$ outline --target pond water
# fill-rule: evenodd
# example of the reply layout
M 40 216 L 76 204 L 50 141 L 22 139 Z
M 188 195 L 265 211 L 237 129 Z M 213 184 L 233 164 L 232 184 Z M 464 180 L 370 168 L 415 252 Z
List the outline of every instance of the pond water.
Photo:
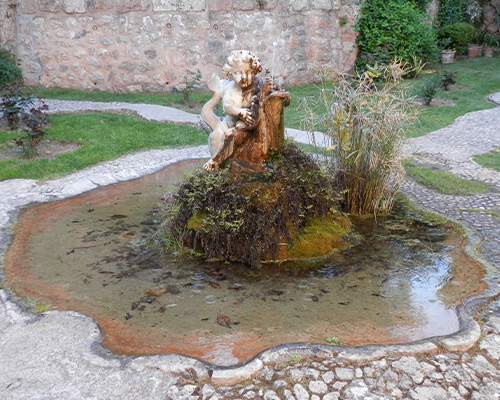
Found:
M 209 263 L 202 260 L 177 260 L 145 244 L 159 225 L 153 211 L 162 195 L 191 170 L 200 166 L 201 161 L 187 161 L 169 167 L 153 175 L 99 189 L 70 199 L 35 206 L 23 211 L 15 230 L 15 236 L 6 258 L 6 278 L 15 294 L 52 305 L 52 309 L 75 310 L 94 317 L 104 333 L 103 345 L 116 353 L 134 355 L 169 353 L 185 354 L 219 365 L 231 365 L 248 360 L 265 348 L 285 343 L 304 342 L 327 343 L 326 338 L 335 338 L 347 345 L 406 342 L 456 332 L 459 323 L 453 307 L 463 298 L 481 290 L 481 268 L 464 254 L 462 234 L 449 224 L 439 229 L 417 224 L 410 232 L 390 221 L 356 221 L 357 230 L 363 238 L 351 248 L 307 268 L 292 264 L 266 265 L 259 269 L 250 269 L 240 265 Z

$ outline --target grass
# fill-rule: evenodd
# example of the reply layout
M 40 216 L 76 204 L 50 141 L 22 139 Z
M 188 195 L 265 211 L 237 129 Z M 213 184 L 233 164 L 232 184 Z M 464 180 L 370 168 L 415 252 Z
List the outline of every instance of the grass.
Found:
M 432 170 L 428 168 L 416 166 L 408 162 L 405 162 L 405 167 L 406 173 L 412 177 L 415 181 L 440 193 L 450 195 L 473 195 L 491 192 L 492 188 L 487 184 L 483 182 L 468 180 L 464 179 L 452 174 L 444 172 Z
M 81 147 L 73 153 L 62 154 L 53 159 L 11 160 L 0 160 L 0 181 L 10 179 L 19 178 L 43 180 L 65 175 L 95 165 L 100 162 L 117 158 L 125 154 L 143 150 L 172 147 L 199 145 L 206 143 L 207 135 L 193 127 L 158 123 L 145 121 L 133 116 L 97 113 L 99 114 L 71 114 L 54 115 L 50 117 L 51 127 L 47 129 L 49 139 L 77 142 Z M 0 133 L 0 146 L 4 143 L 11 141 L 11 133 Z
M 500 171 L 500 152 L 498 151 L 490 151 L 490 152 L 483 154 L 473 156 L 474 161 L 484 167 L 493 169 L 497 171 Z
M 412 127 L 407 134 L 408 137 L 418 137 L 450 125 L 457 118 L 467 113 L 496 107 L 487 101 L 486 97 L 491 94 L 500 91 L 500 59 L 498 55 L 493 58 L 478 57 L 462 60 L 452 64 L 442 65 L 430 65 L 428 69 L 435 70 L 438 74 L 441 70 L 450 71 L 457 71 L 455 87 L 461 87 L 465 90 L 446 91 L 442 90 L 437 91 L 436 98 L 453 101 L 457 105 L 448 107 L 422 107 L 419 117 L 420 122 Z M 425 80 L 429 79 L 429 75 L 423 74 L 413 81 L 415 91 Z
M 18 178 L 47 179 L 68 174 L 103 161 L 119 157 L 124 154 L 146 149 L 194 145 L 206 143 L 206 135 L 191 127 L 167 125 L 141 121 L 133 117 L 110 114 L 89 114 L 85 115 L 59 115 L 51 117 L 52 123 L 48 138 L 76 142 L 81 145 L 79 150 L 71 154 L 60 155 L 54 160 L 0 160 L 0 180 Z M 436 108 L 423 106 L 418 122 L 407 133 L 408 137 L 420 136 L 449 125 L 458 117 L 469 112 L 495 107 L 485 100 L 486 96 L 500 90 L 500 76 L 499 59 L 498 55 L 493 58 L 478 57 L 443 66 L 437 65 L 429 67 L 439 72 L 441 68 L 450 71 L 456 71 L 457 85 L 467 89 L 462 91 L 438 91 L 436 98 L 452 100 L 457 106 Z M 76 89 L 32 87 L 34 94 L 47 99 L 155 104 L 179 108 L 192 112 L 199 113 L 203 104 L 211 98 L 211 93 L 193 93 L 190 98 L 195 106 L 190 110 L 184 102 L 182 94 L 164 93 L 113 93 L 80 91 Z M 285 110 L 286 127 L 303 128 L 301 113 L 301 99 L 318 97 L 321 90 L 321 85 L 312 84 L 287 88 L 292 97 L 292 102 Z M 500 168 L 500 154 L 493 152 L 487 155 L 477 156 L 476 161 L 482 165 L 492 168 Z M 424 75 L 406 82 L 416 88 L 430 76 Z M 10 134 L 0 133 L 0 144 L 11 140 Z
M 445 127 L 453 123 L 455 119 L 467 113 L 496 107 L 485 98 L 490 94 L 500 91 L 500 58 L 497 54 L 494 58 L 479 57 L 462 60 L 452 64 L 443 65 L 439 64 L 431 64 L 426 68 L 426 72 L 436 72 L 421 74 L 415 80 L 405 80 L 408 90 L 416 95 L 418 90 L 427 79 L 444 71 L 456 71 L 456 85 L 451 91 L 438 90 L 435 98 L 454 101 L 455 106 L 439 107 L 420 107 L 419 122 L 415 123 L 406 133 L 406 137 L 418 137 Z M 286 125 L 301 130 L 301 113 L 300 98 L 317 98 L 321 90 L 321 86 L 315 85 L 306 85 L 304 86 L 287 88 L 292 96 L 292 103 L 285 110 Z
M 500 90 L 500 59 L 497 54 L 494 58 L 479 57 L 462 60 L 452 64 L 444 65 L 439 64 L 429 65 L 428 70 L 435 70 L 437 74 L 442 70 L 458 72 L 455 76 L 457 81 L 456 85 L 465 89 L 460 91 L 448 91 L 438 90 L 436 98 L 452 100 L 457 106 L 452 107 L 422 107 L 418 122 L 407 133 L 407 137 L 417 137 L 450 125 L 456 118 L 469 112 L 491 108 L 495 106 L 485 100 L 486 96 Z M 164 93 L 122 93 L 88 92 L 71 89 L 55 88 L 33 87 L 34 94 L 43 98 L 51 99 L 111 102 L 117 101 L 122 102 L 152 104 L 156 104 L 179 108 L 189 111 L 199 113 L 203 104 L 211 98 L 211 93 L 193 93 L 189 96 L 194 105 L 194 109 L 189 109 L 184 102 L 182 94 Z M 285 110 L 286 127 L 301 129 L 301 99 L 317 97 L 321 90 L 321 85 L 311 84 L 307 85 L 287 88 L 292 98 L 291 104 Z M 433 74 L 422 74 L 414 80 L 406 81 L 409 86 L 414 86 L 414 93 Z
M 37 314 L 41 314 L 44 312 L 49 310 L 51 306 L 49 304 L 45 304 L 41 303 L 39 299 L 32 299 L 27 296 L 26 299 L 27 304 L 30 309 L 34 310 Z

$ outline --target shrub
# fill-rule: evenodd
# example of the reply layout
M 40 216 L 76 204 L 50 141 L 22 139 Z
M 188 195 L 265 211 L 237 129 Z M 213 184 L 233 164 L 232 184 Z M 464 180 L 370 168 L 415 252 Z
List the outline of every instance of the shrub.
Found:
M 456 80 L 454 75 L 456 75 L 456 71 L 443 71 L 443 73 L 440 79 L 440 85 L 443 90 L 448 91 L 450 86 L 456 83 Z
M 5 48 L 0 48 L 0 87 L 9 84 L 16 84 L 22 82 L 22 73 L 21 69 L 17 66 L 17 60 L 15 56 L 12 52 Z
M 439 85 L 438 81 L 439 79 L 438 77 L 434 77 L 433 79 L 428 80 L 422 84 L 421 88 L 418 91 L 419 96 L 423 99 L 426 105 L 430 105 L 432 101 L 432 100 L 435 96 L 437 90 L 436 89 Z
M 194 90 L 194 88 L 200 86 L 200 82 L 202 78 L 201 72 L 198 69 L 196 73 L 188 70 L 186 75 L 182 78 L 182 82 L 185 84 L 185 88 L 181 90 L 184 98 L 184 101 L 188 104 L 189 108 L 193 108 L 193 105 L 190 100 L 190 96 Z
M 415 3 L 402 0 L 368 0 L 362 6 L 361 15 L 356 26 L 358 34 L 356 41 L 360 56 L 357 62 L 357 68 L 363 68 L 367 63 L 373 65 L 374 61 L 385 64 L 389 60 L 397 58 L 409 63 L 421 60 L 427 61 L 435 56 L 436 48 L 436 40 L 434 32 L 427 22 L 427 15 L 416 8 Z M 369 57 L 372 62 L 367 62 Z
M 467 46 L 469 42 L 472 38 L 474 34 L 474 30 L 473 26 L 464 22 L 460 22 L 462 23 L 458 23 L 442 27 L 438 32 L 438 37 L 442 40 L 447 39 L 447 38 L 451 40 L 451 44 L 448 46 L 456 50 L 456 54 L 459 55 L 465 54 L 467 50 Z
M 441 0 L 437 17 L 439 25 L 442 27 L 459 23 L 468 22 L 467 11 L 469 0 Z
M 319 131 L 326 133 L 330 142 L 321 145 L 328 146 L 330 156 L 325 159 L 335 172 L 339 188 L 346 193 L 345 200 L 346 209 L 350 213 L 364 214 L 368 213 L 389 212 L 392 207 L 394 196 L 398 189 L 404 173 L 401 163 L 401 148 L 404 138 L 404 130 L 416 120 L 416 108 L 412 100 L 400 86 L 400 78 L 407 70 L 404 63 L 393 63 L 385 68 L 386 83 L 376 86 L 365 75 L 356 79 L 344 74 L 330 74 L 319 97 L 304 101 L 303 120 L 308 131 L 312 132 Z
M 46 112 L 49 108 L 42 100 L 31 94 L 21 90 L 16 86 L 9 85 L 2 93 L 3 97 L 0 100 L 0 113 L 2 113 L 2 118 L 6 119 L 11 130 L 16 130 L 17 133 L 24 135 L 19 138 L 14 139 L 17 145 L 22 147 L 24 156 L 29 158 L 37 154 L 36 146 L 47 133 L 44 129 L 49 121 Z

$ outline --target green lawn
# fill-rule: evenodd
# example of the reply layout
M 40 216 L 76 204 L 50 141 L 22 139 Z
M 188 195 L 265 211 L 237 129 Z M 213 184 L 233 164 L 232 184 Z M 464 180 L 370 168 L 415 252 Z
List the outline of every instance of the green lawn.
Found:
M 457 84 L 452 91 L 438 90 L 436 97 L 453 101 L 456 105 L 452 107 L 421 107 L 419 122 L 408 131 L 407 136 L 412 137 L 420 136 L 449 125 L 458 117 L 469 112 L 495 107 L 494 105 L 486 101 L 486 96 L 500 90 L 500 58 L 497 53 L 494 58 L 478 57 L 458 61 L 449 65 L 432 64 L 427 67 L 427 71 L 437 71 L 433 74 L 439 74 L 441 70 L 456 71 Z M 193 93 L 190 97 L 194 105 L 194 109 L 189 109 L 184 103 L 182 94 L 164 93 L 113 93 L 80 91 L 72 89 L 33 87 L 34 93 L 42 98 L 68 100 L 82 100 L 108 102 L 114 101 L 135 103 L 156 104 L 180 108 L 189 111 L 199 113 L 203 104 L 211 98 L 211 93 Z M 318 96 L 322 85 L 307 85 L 287 88 L 292 98 L 290 106 L 285 109 L 285 116 L 286 126 L 300 129 L 302 120 L 300 102 L 305 98 Z M 407 80 L 406 83 L 414 93 L 432 74 L 422 74 L 413 80 Z M 456 90 L 457 86 L 461 90 Z
M 493 169 L 497 171 L 500 171 L 500 152 L 498 151 L 492 151 L 484 154 L 473 156 L 474 161 L 484 167 Z
M 435 97 L 452 101 L 457 105 L 445 107 L 422 107 L 419 117 L 420 122 L 410 129 L 407 137 L 414 137 L 421 136 L 452 124 L 456 118 L 470 112 L 496 107 L 485 98 L 491 94 L 500 91 L 500 58 L 497 54 L 494 58 L 479 57 L 462 60 L 452 64 L 443 65 L 430 65 L 428 69 L 435 70 L 438 75 L 442 69 L 449 71 L 457 71 L 455 90 L 458 86 L 461 90 L 444 91 L 439 89 Z M 415 90 L 432 75 L 423 74 L 413 81 Z
M 100 162 L 117 158 L 125 154 L 150 149 L 199 145 L 207 143 L 207 134 L 193 127 L 149 122 L 133 116 L 100 113 L 98 114 L 78 114 L 74 115 L 66 114 L 50 116 L 51 126 L 47 129 L 49 138 L 64 141 L 71 141 L 79 144 L 80 148 L 72 153 L 62 154 L 53 159 L 11 160 L 0 160 L 0 181 L 17 178 L 38 179 L 47 179 L 68 174 L 95 165 Z M 0 147 L 12 140 L 12 133 L 3 131 L 0 135 Z
M 440 193 L 451 195 L 473 195 L 490 192 L 494 189 L 489 185 L 483 182 L 464 179 L 452 174 L 440 171 L 435 171 L 428 168 L 416 166 L 406 161 L 404 165 L 406 171 L 415 181 Z
M 119 157 L 124 154 L 147 149 L 205 144 L 207 137 L 205 133 L 192 127 L 163 124 L 142 121 L 135 117 L 113 114 L 88 114 L 84 115 L 51 115 L 51 126 L 48 130 L 50 138 L 66 141 L 74 141 L 82 146 L 74 153 L 61 155 L 53 160 L 0 160 L 0 180 L 19 178 L 46 179 L 67 174 L 103 161 Z M 451 124 L 456 118 L 469 112 L 495 107 L 485 99 L 488 94 L 500 91 L 500 57 L 491 58 L 481 57 L 463 60 L 446 66 L 430 65 L 428 69 L 438 72 L 443 68 L 449 71 L 456 71 L 457 87 L 461 90 L 445 91 L 439 90 L 436 97 L 453 101 L 457 106 L 436 108 L 423 106 L 418 123 L 407 132 L 408 137 L 420 136 Z M 35 95 L 48 99 L 156 104 L 180 108 L 192 112 L 199 113 L 203 104 L 211 98 L 211 93 L 193 93 L 190 97 L 194 105 L 192 109 L 188 108 L 184 102 L 182 94 L 164 93 L 110 93 L 81 91 L 70 89 L 35 87 L 31 88 Z M 285 109 L 285 119 L 287 127 L 302 128 L 301 102 L 320 93 L 321 85 L 309 85 L 287 88 L 291 94 L 292 100 L 290 106 Z M 408 86 L 412 86 L 415 91 L 431 74 L 423 74 L 416 79 L 405 81 Z M 0 133 L 0 145 L 12 139 L 12 133 Z M 498 161 L 492 161 L 500 166 L 499 154 L 495 153 L 490 156 Z

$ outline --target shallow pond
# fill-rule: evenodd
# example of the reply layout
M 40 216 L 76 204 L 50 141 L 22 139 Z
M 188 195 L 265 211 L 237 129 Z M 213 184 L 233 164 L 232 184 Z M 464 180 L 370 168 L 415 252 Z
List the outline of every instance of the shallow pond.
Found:
M 411 231 L 390 221 L 356 221 L 357 229 L 364 239 L 350 249 L 336 254 L 321 263 L 306 268 L 291 264 L 268 265 L 256 270 L 237 265 L 210 263 L 198 260 L 176 260 L 144 245 L 158 225 L 153 210 L 160 197 L 192 169 L 201 165 L 199 161 L 187 161 L 169 167 L 153 175 L 99 189 L 70 199 L 35 206 L 23 212 L 16 227 L 14 240 L 6 258 L 6 277 L 13 291 L 20 297 L 29 297 L 51 305 L 53 309 L 75 310 L 94 317 L 104 332 L 104 346 L 117 353 L 135 355 L 178 353 L 200 358 L 218 365 L 231 365 L 248 360 L 266 347 L 293 342 L 327 343 L 326 338 L 349 345 L 404 342 L 453 333 L 458 329 L 458 320 L 453 308 L 462 299 L 481 289 L 482 269 L 464 254 L 462 234 L 449 224 L 439 229 L 417 224 Z

